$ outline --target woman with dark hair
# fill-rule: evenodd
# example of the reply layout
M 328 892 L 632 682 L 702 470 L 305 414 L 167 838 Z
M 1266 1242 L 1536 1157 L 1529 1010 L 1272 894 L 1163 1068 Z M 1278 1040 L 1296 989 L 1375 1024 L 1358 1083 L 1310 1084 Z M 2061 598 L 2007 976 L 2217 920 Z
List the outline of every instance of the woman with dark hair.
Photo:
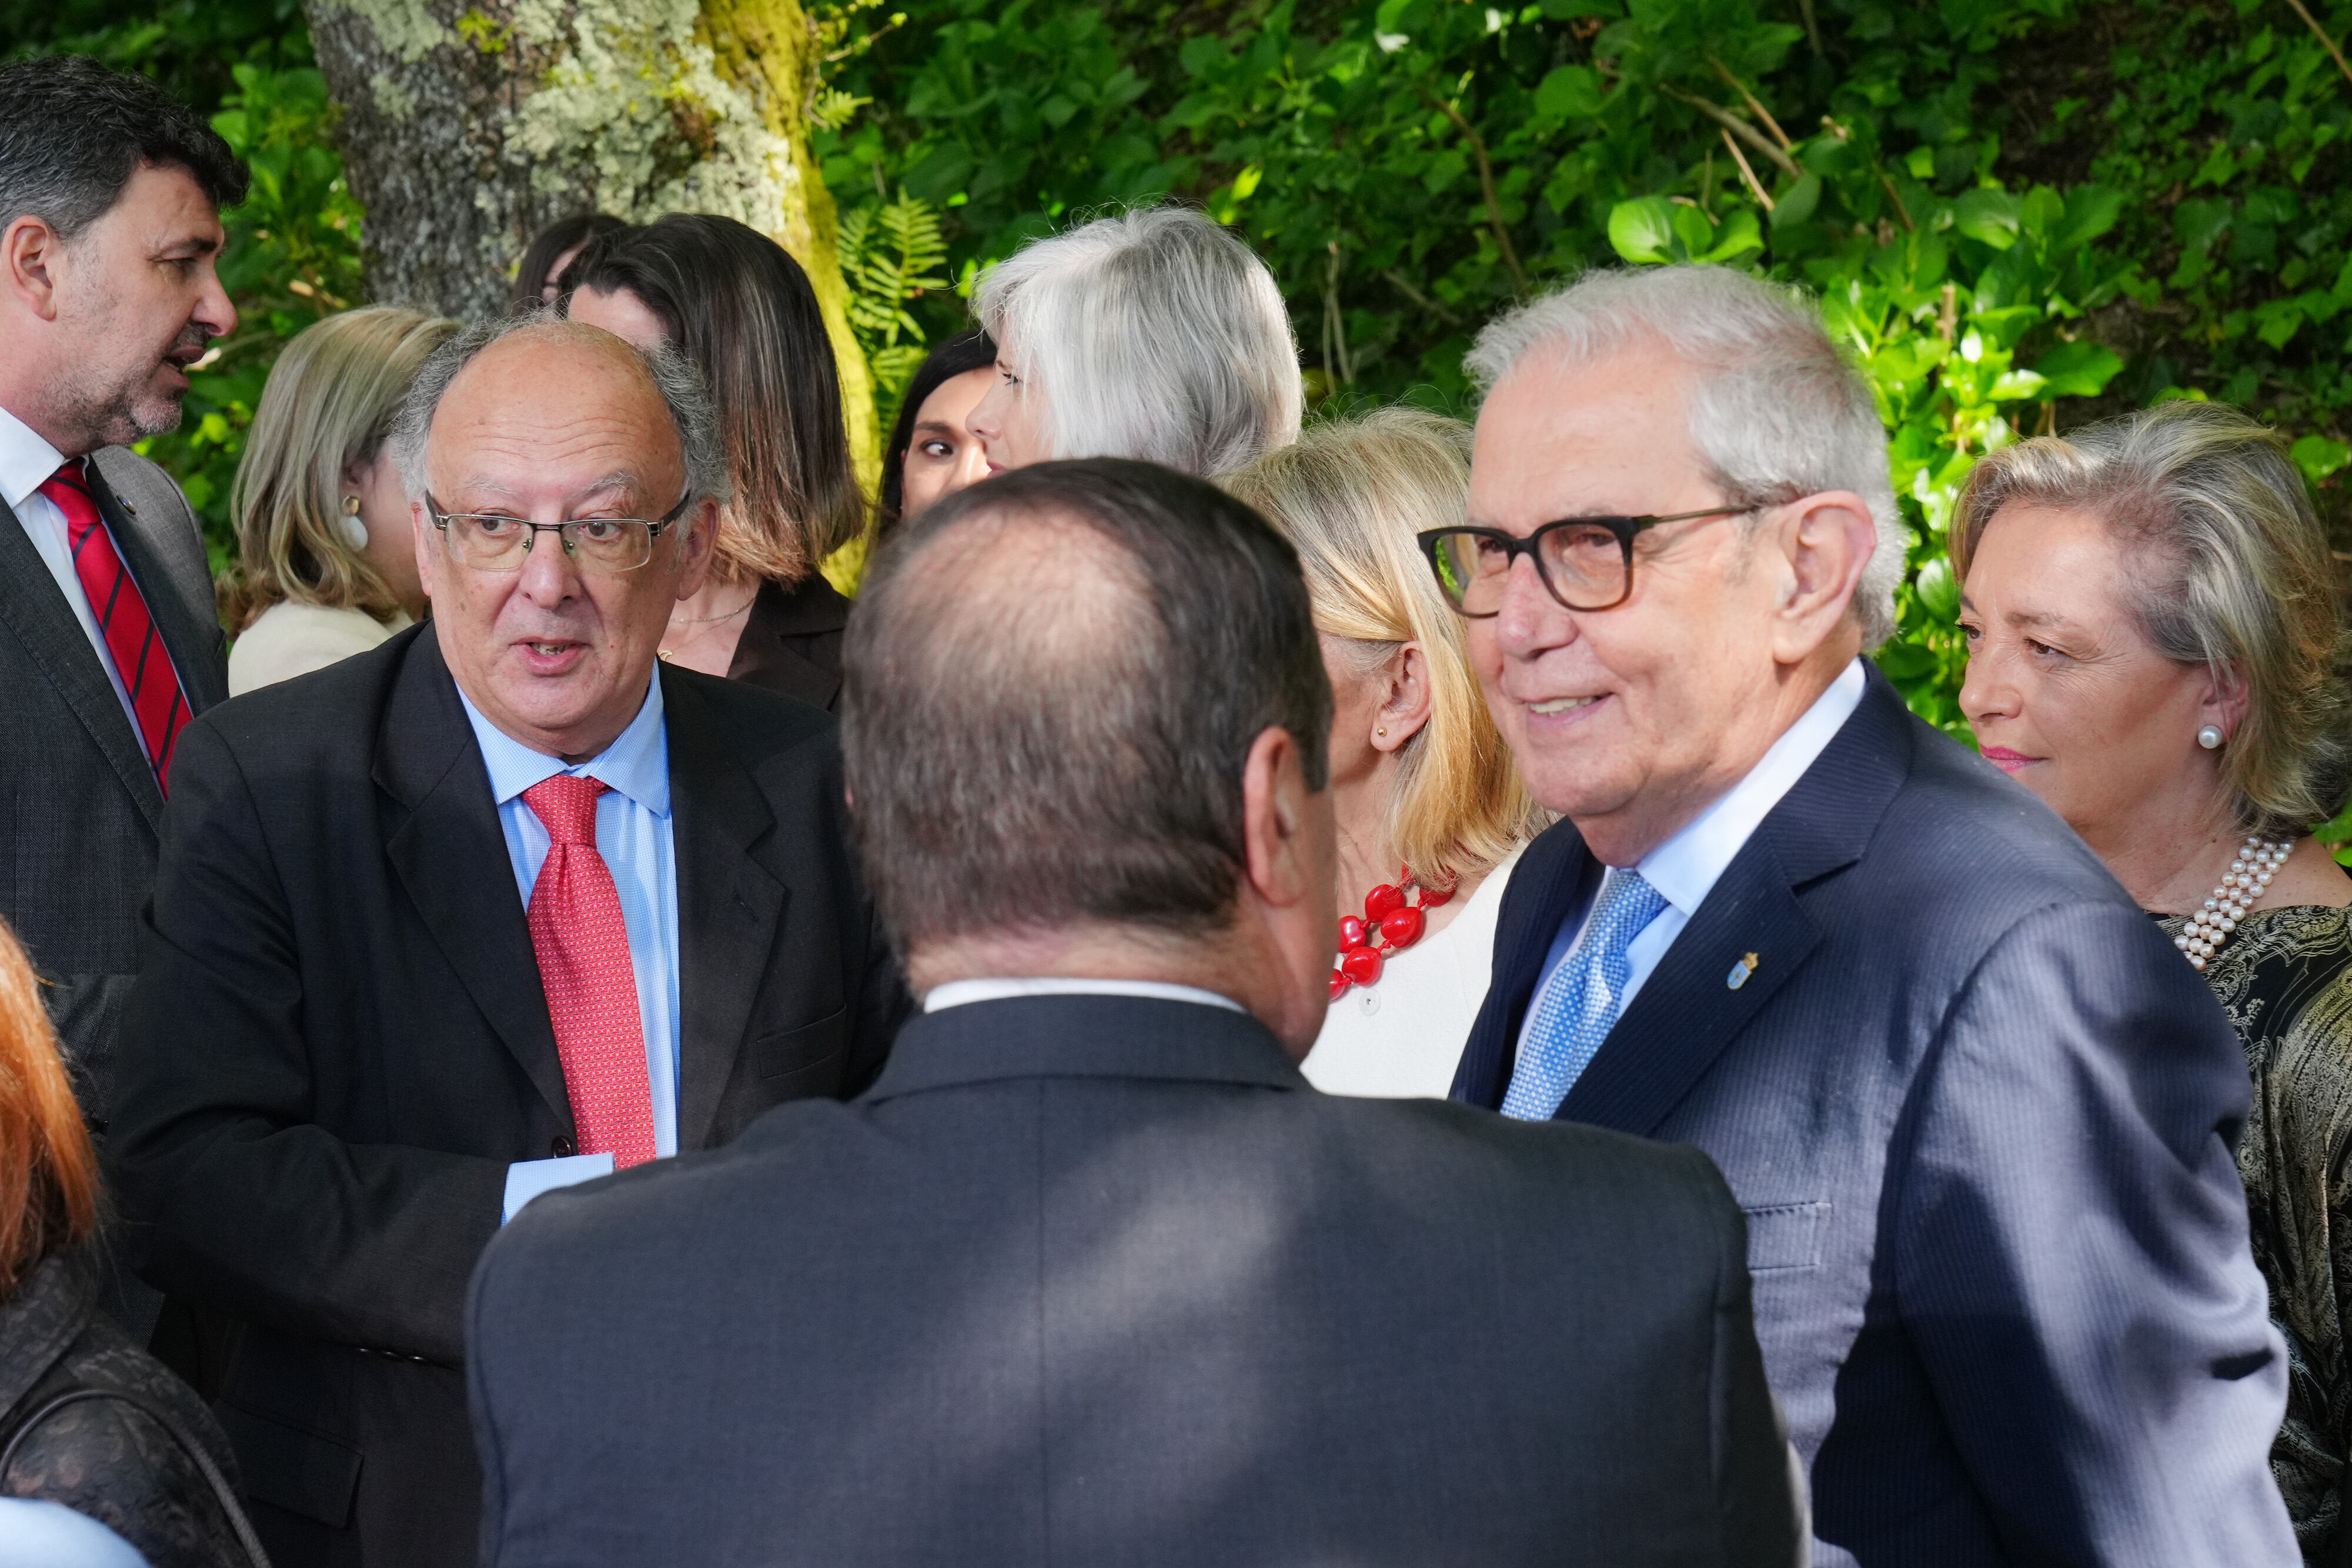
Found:
M 533 240 L 520 263 L 510 296 L 511 305 L 519 310 L 553 303 L 560 295 L 560 283 L 565 268 L 593 241 L 629 227 L 622 219 L 601 214 L 581 214 L 559 219 L 543 229 Z
M 157 1568 L 267 1567 L 235 1497 L 234 1459 L 226 1439 L 197 1394 L 131 1343 L 98 1305 L 98 1274 L 89 1244 L 100 1209 L 97 1161 L 26 956 L 7 926 L 0 924 L 0 1497 L 46 1500 L 102 1523 Z
M 969 417 L 993 383 L 996 346 L 984 330 L 972 329 L 944 340 L 925 359 L 905 394 L 883 465 L 877 531 L 884 532 L 987 475 L 984 445 L 969 426 Z
M 666 661 L 759 685 L 830 708 L 840 692 L 840 650 L 849 603 L 820 575 L 820 562 L 864 532 L 867 511 L 852 466 L 834 349 L 807 276 L 781 246 L 737 221 L 715 215 L 674 214 L 596 242 L 572 267 L 566 314 L 644 346 L 667 342 L 697 365 L 710 389 L 723 431 L 732 491 L 722 510 L 715 565 L 707 586 L 676 608 L 660 652 Z

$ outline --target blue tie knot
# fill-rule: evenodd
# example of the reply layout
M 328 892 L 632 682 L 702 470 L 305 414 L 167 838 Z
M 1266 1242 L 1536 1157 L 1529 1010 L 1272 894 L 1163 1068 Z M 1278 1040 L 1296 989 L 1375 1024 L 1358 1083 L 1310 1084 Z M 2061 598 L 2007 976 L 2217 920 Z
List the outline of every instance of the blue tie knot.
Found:
M 1546 1120 L 1554 1115 L 1622 1013 L 1630 976 L 1629 945 L 1666 906 L 1667 901 L 1634 871 L 1610 869 L 1589 918 L 1574 946 L 1544 981 L 1534 1002 L 1531 1019 L 1502 1108 L 1504 1114 L 1524 1120 Z

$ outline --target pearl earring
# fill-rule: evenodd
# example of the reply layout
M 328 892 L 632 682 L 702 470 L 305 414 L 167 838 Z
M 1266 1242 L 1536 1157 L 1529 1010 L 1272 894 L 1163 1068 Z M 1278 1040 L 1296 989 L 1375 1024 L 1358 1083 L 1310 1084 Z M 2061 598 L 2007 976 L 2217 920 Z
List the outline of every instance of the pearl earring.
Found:
M 2197 733 L 2197 741 L 2201 747 L 2210 750 L 2220 748 L 2224 738 L 2222 731 L 2215 726 L 2208 725 L 2201 727 Z
M 1377 737 L 1384 737 L 1388 732 L 1386 727 L 1378 727 L 1375 733 Z
M 364 521 L 361 518 L 362 500 L 358 495 L 350 495 L 343 498 L 341 517 L 338 520 L 343 538 L 350 548 L 355 550 L 364 550 L 369 542 L 369 534 Z

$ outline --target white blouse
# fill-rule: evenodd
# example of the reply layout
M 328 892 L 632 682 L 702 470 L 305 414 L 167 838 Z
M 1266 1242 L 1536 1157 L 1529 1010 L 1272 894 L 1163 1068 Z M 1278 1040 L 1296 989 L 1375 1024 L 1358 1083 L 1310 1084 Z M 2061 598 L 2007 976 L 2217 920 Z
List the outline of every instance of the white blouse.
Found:
M 1369 1097 L 1444 1097 L 1488 988 L 1499 904 L 1521 852 L 1515 851 L 1490 872 L 1455 917 L 1440 931 L 1390 958 L 1373 988 L 1351 988 L 1331 1004 L 1324 1025 L 1300 1070 L 1316 1088 L 1328 1093 Z
M 232 698 L 262 686 L 316 671 L 346 657 L 373 649 L 415 622 L 404 612 L 396 611 L 388 624 L 358 609 L 323 607 L 280 600 L 264 612 L 233 643 L 228 657 L 228 690 Z

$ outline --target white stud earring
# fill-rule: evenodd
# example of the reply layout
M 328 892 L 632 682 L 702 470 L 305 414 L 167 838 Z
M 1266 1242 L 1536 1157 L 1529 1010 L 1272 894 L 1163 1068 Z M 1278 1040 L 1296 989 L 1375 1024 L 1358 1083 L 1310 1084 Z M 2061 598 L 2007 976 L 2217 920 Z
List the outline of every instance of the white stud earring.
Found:
M 364 550 L 369 541 L 368 528 L 360 515 L 362 505 L 360 497 L 353 495 L 344 497 L 341 516 L 338 521 L 346 542 L 353 550 Z
M 2223 732 L 2215 726 L 2208 725 L 2200 728 L 2196 737 L 2199 745 L 2207 750 L 2218 749 L 2224 740 Z

